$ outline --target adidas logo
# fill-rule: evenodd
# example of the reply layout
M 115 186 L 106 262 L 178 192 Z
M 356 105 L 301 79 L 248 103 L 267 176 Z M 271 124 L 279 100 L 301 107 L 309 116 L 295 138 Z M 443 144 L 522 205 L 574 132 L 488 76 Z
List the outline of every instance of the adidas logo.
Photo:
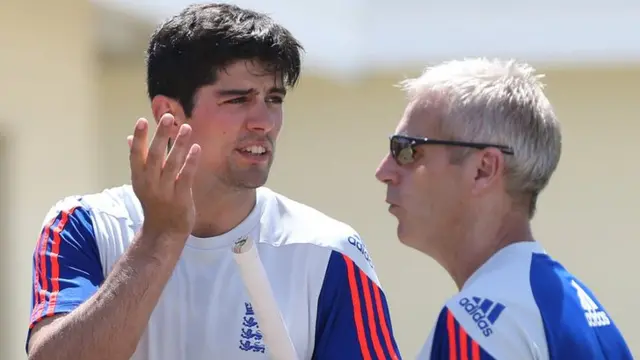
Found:
M 497 320 L 505 307 L 504 305 L 498 302 L 494 302 L 488 299 L 484 299 L 477 297 L 471 297 L 471 299 L 465 298 L 460 299 L 459 303 L 470 316 L 484 335 L 486 337 L 490 336 L 493 332 L 491 327 Z
M 571 280 L 571 285 L 573 286 L 577 293 L 581 306 L 585 312 L 585 316 L 590 327 L 599 327 L 611 325 L 611 321 L 605 312 L 600 310 L 598 306 L 588 294 L 579 286 L 575 280 Z

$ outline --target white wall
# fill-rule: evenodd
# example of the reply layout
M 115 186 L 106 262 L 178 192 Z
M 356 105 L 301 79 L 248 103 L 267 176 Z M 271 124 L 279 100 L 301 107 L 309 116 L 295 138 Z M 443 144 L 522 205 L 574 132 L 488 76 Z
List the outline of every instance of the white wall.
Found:
M 331 0 L 304 2 L 293 0 L 235 0 L 229 2 L 266 12 L 285 25 L 300 39 L 307 49 L 306 65 L 308 70 L 324 71 L 327 75 L 340 78 L 361 76 L 370 70 L 394 70 L 400 65 L 422 65 L 426 60 L 437 61 L 453 57 L 476 56 L 516 57 L 538 62 L 574 64 L 604 64 L 613 62 L 640 62 L 640 42 L 636 40 L 640 31 L 640 2 L 631 0 L 582 0 L 519 2 L 504 0 L 482 1 L 465 0 L 443 1 L 408 0 L 392 1 L 370 0 Z M 193 1 L 190 0 L 94 0 L 133 13 L 154 23 L 165 17 L 176 13 Z

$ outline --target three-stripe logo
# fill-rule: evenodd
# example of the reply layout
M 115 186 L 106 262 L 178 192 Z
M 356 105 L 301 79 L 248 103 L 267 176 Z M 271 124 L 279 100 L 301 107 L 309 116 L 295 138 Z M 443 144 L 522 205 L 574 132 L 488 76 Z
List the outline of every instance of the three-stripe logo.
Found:
M 459 303 L 472 318 L 485 337 L 490 336 L 493 332 L 491 327 L 497 320 L 506 307 L 502 304 L 498 302 L 495 302 L 485 298 L 475 297 L 471 297 L 471 299 L 465 298 L 460 299 Z

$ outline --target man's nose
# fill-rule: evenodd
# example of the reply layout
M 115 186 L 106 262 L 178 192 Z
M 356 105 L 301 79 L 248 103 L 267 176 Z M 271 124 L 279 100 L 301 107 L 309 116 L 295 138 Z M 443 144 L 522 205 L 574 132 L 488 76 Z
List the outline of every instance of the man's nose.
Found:
M 247 120 L 247 126 L 250 130 L 262 133 L 267 133 L 271 131 L 274 127 L 277 121 L 276 116 L 273 112 L 269 110 L 268 106 L 262 101 L 257 101 L 252 108 L 248 115 Z
M 376 179 L 381 182 L 388 185 L 396 185 L 399 181 L 398 166 L 394 159 L 388 153 L 382 160 L 375 173 Z

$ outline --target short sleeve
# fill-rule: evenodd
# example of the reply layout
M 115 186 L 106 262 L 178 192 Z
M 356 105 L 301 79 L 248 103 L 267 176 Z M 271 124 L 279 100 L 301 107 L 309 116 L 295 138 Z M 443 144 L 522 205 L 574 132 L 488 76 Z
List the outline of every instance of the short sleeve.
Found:
M 29 331 L 41 320 L 51 316 L 70 312 L 93 295 L 104 280 L 103 272 L 96 240 L 94 228 L 90 211 L 78 204 L 76 206 L 55 210 L 50 213 L 42 229 L 33 254 L 32 280 L 33 280 L 31 313 Z
M 430 352 L 422 355 L 424 356 L 419 359 L 424 360 L 461 360 L 465 359 L 474 360 L 494 360 L 495 358 L 484 349 L 476 339 L 474 339 L 460 323 L 449 309 L 445 307 L 439 315 L 433 335 L 433 342 Z
M 435 328 L 430 355 L 427 359 L 472 359 L 476 360 L 489 359 L 545 359 L 540 352 L 541 344 L 535 343 L 529 330 L 527 314 L 512 304 L 506 305 L 494 298 L 467 296 L 460 294 L 449 301 L 440 314 Z
M 318 302 L 315 346 L 313 360 L 348 359 L 352 360 L 363 359 L 402 359 L 393 334 L 390 315 L 385 295 L 381 288 L 348 256 L 334 250 L 330 256 Z

